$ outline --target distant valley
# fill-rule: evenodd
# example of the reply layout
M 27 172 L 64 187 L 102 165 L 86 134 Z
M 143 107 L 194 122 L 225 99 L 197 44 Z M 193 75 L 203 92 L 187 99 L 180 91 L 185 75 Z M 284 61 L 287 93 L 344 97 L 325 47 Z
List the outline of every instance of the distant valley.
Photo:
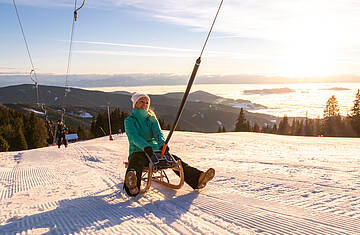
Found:
M 130 113 L 132 108 L 132 104 L 130 100 L 131 94 L 125 91 L 117 92 L 113 92 L 91 91 L 72 87 L 65 97 L 64 87 L 48 86 L 41 86 L 39 89 L 39 101 L 46 110 L 50 120 L 56 120 L 61 118 L 62 109 L 65 108 L 66 112 L 65 120 L 67 124 L 76 127 L 81 124 L 89 126 L 93 117 L 106 111 L 108 105 L 111 109 L 118 108 L 122 111 Z M 234 127 L 235 121 L 239 113 L 240 107 L 251 110 L 255 109 L 266 108 L 260 104 L 255 104 L 247 100 L 237 100 L 227 99 L 202 91 L 197 91 L 190 94 L 179 124 L 179 127 L 183 130 L 202 132 L 216 132 L 219 126 L 223 125 L 227 131 L 231 131 Z M 14 109 L 27 112 L 35 110 L 39 116 L 43 116 L 41 108 L 36 106 L 35 89 L 33 85 L 27 84 L 4 87 L 0 87 L 0 103 L 4 106 Z M 183 94 L 182 92 L 178 92 L 161 95 L 150 95 L 151 99 L 151 107 L 156 113 L 159 118 L 171 125 L 174 119 Z M 261 126 L 266 125 L 272 125 L 276 118 L 270 115 L 253 113 L 246 111 L 246 118 L 252 122 L 256 122 Z

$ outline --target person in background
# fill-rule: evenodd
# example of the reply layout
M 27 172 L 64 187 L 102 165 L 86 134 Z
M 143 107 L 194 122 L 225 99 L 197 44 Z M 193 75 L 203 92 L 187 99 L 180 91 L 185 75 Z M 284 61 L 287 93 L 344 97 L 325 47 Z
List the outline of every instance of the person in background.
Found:
M 150 108 L 150 98 L 148 95 L 135 93 L 131 98 L 133 105 L 132 114 L 125 119 L 125 131 L 127 135 L 129 143 L 129 164 L 126 172 L 125 179 L 124 188 L 129 196 L 136 196 L 140 191 L 142 170 L 149 165 L 149 161 L 145 154 L 146 152 L 149 156 L 153 156 L 153 150 L 161 150 L 165 142 L 164 136 L 154 112 Z M 205 172 L 188 165 L 178 157 L 174 155 L 172 155 L 176 160 L 180 160 L 182 164 L 184 172 L 184 181 L 194 189 L 203 189 L 209 181 L 212 180 L 215 175 L 215 171 L 212 167 Z M 166 150 L 168 153 L 169 149 L 167 146 Z M 174 172 L 179 175 L 177 171 Z
M 66 148 L 67 146 L 66 134 L 68 130 L 64 124 L 62 120 L 58 120 L 57 124 L 56 133 L 56 137 L 58 148 L 62 145 L 63 143 Z

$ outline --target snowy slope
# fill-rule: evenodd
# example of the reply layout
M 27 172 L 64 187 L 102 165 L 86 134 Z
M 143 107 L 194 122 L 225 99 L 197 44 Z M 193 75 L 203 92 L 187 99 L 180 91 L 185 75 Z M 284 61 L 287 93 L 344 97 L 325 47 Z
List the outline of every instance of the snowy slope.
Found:
M 0 153 L 0 234 L 12 234 L 24 232 L 31 234 L 53 233 L 58 234 L 90 233 L 113 234 L 250 234 L 254 233 L 273 234 L 360 234 L 360 139 L 301 137 L 281 136 L 251 133 L 230 133 L 208 134 L 176 132 L 170 144 L 171 152 L 181 157 L 186 162 L 203 170 L 213 166 L 216 170 L 216 177 L 201 192 L 193 191 L 187 184 L 180 190 L 172 190 L 154 183 L 148 192 L 131 199 L 125 195 L 122 188 L 125 169 L 122 162 L 127 160 L 128 148 L 126 135 L 115 136 L 115 141 L 109 141 L 107 137 L 71 144 L 66 148 L 50 147 L 20 152 Z

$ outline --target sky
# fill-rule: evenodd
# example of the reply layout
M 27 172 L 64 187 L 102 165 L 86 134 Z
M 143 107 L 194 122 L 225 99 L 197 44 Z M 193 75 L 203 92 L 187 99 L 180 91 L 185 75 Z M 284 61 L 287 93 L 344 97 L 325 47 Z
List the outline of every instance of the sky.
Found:
M 299 1 L 277 0 L 225 0 L 202 58 L 202 63 L 198 72 L 199 76 L 221 77 L 232 76 L 240 82 L 249 81 L 254 77 L 282 77 L 291 80 L 305 79 L 314 81 L 335 76 L 360 76 L 359 60 L 360 56 L 360 2 L 352 0 L 305 0 Z M 69 83 L 78 76 L 101 77 L 108 76 L 120 79 L 136 75 L 154 78 L 164 79 L 169 76 L 178 76 L 184 79 L 191 73 L 194 63 L 200 52 L 220 1 L 190 0 L 177 1 L 173 0 L 107 0 L 101 1 L 87 0 L 84 6 L 78 13 L 78 19 L 75 23 L 71 59 Z M 60 85 L 64 85 L 67 67 L 74 2 L 69 0 L 48 1 L 42 0 L 16 0 L 17 6 L 39 82 L 45 84 L 51 80 Z M 12 0 L 0 0 L 0 86 L 27 80 L 31 67 Z M 82 1 L 78 0 L 77 5 Z

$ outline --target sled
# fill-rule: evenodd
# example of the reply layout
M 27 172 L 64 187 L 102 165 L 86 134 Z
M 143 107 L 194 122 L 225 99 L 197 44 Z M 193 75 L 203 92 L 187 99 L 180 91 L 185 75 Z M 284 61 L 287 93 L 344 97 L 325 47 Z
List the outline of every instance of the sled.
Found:
M 141 180 L 142 180 L 140 191 L 141 193 L 145 193 L 150 187 L 153 181 L 169 188 L 175 189 L 179 189 L 183 186 L 184 182 L 184 174 L 182 165 L 180 160 L 176 161 L 173 156 L 169 153 L 165 153 L 165 155 L 161 158 L 161 150 L 155 150 L 153 156 L 150 156 L 145 153 L 145 154 L 149 161 L 149 166 L 143 169 Z M 171 170 L 179 172 L 179 180 L 178 184 L 170 182 L 170 181 L 166 173 L 167 170 Z M 124 162 L 126 169 L 128 166 L 128 162 Z

